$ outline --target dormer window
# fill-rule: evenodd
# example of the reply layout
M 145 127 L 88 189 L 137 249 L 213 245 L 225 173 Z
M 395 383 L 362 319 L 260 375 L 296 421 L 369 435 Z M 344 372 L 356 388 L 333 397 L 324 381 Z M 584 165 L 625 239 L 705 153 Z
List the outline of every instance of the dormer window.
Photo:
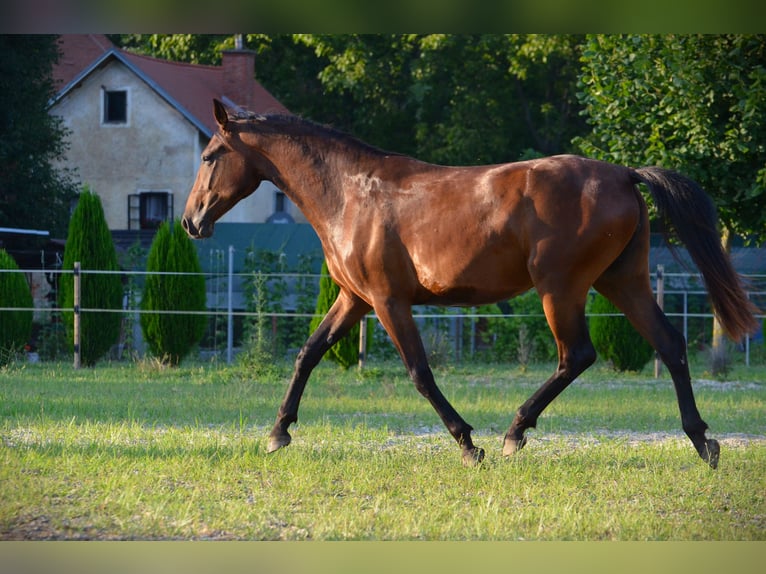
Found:
M 116 125 L 122 125 L 127 124 L 127 118 L 128 94 L 127 90 L 104 90 L 103 109 L 103 124 Z

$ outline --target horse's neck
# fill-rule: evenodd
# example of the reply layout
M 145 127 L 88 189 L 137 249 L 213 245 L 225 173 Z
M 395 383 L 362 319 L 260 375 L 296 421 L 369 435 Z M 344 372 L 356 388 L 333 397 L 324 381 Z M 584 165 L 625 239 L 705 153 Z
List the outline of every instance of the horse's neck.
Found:
M 278 181 L 272 182 L 280 188 L 301 211 L 318 233 L 329 223 L 343 210 L 344 200 L 341 183 L 342 171 L 337 167 L 345 163 L 337 157 L 338 151 L 330 147 L 320 155 L 311 152 L 314 148 L 312 143 L 292 139 L 288 141 L 284 140 L 269 148 L 267 156 L 276 169 Z

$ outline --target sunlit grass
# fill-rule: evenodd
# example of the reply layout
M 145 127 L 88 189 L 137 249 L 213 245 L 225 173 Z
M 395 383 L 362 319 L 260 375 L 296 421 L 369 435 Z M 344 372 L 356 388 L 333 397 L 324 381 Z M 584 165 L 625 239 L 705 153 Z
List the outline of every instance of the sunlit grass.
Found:
M 501 440 L 515 410 L 547 376 L 548 369 L 521 372 L 493 367 L 468 367 L 437 370 L 440 387 L 475 429 L 476 442 L 487 450 L 486 462 L 476 470 L 461 466 L 459 451 L 426 401 L 419 396 L 399 366 L 375 366 L 362 375 L 322 365 L 307 388 L 292 445 L 272 455 L 265 454 L 266 438 L 290 373 L 286 368 L 266 380 L 253 381 L 238 368 L 198 366 L 169 370 L 114 365 L 76 371 L 66 366 L 33 366 L 6 369 L 0 377 L 0 539 L 203 539 L 310 540 L 763 540 L 766 536 L 766 383 L 756 375 L 733 382 L 696 384 L 699 407 L 723 449 L 720 468 L 714 472 L 700 460 L 681 430 L 671 382 L 640 375 L 621 377 L 599 368 L 573 385 L 543 414 L 525 449 L 510 461 L 501 456 Z

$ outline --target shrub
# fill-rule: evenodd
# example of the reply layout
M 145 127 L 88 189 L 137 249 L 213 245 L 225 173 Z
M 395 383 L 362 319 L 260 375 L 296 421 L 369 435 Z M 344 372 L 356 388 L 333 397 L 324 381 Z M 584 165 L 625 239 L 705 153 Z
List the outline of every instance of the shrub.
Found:
M 84 309 L 98 309 L 92 312 L 82 311 L 80 321 L 80 343 L 81 363 L 86 366 L 93 366 L 118 340 L 122 318 L 120 313 L 109 310 L 122 310 L 123 289 L 120 275 L 116 273 L 96 274 L 83 273 L 80 278 L 81 295 L 80 306 Z M 105 219 L 101 202 L 98 196 L 85 187 L 79 197 L 78 203 L 71 217 L 64 255 L 63 270 L 73 270 L 75 262 L 79 261 L 83 270 L 118 271 L 117 257 L 112 237 Z M 71 309 L 74 305 L 74 279 L 72 273 L 63 273 L 60 279 L 59 288 L 59 307 Z M 62 313 L 69 344 L 73 343 L 74 313 L 70 311 Z
M 147 259 L 147 270 L 150 274 L 146 278 L 141 303 L 142 312 L 140 320 L 143 335 L 151 353 L 162 362 L 171 366 L 177 366 L 201 340 L 208 321 L 204 314 L 176 314 L 154 313 L 146 311 L 206 311 L 206 286 L 195 247 L 178 220 L 171 224 L 165 222 L 159 228 L 150 248 Z M 152 272 L 168 272 L 189 273 L 184 275 L 168 274 L 151 274 Z
M 33 318 L 33 301 L 29 286 L 23 273 L 17 272 L 19 268 L 14 259 L 4 250 L 0 248 L 0 270 L 8 270 L 12 272 L 0 272 L 0 307 L 20 308 L 24 310 L 16 310 L 0 311 L 0 365 L 7 363 L 29 340 L 31 335 Z
M 482 360 L 502 362 L 517 361 L 523 366 L 531 362 L 544 362 L 555 360 L 557 356 L 557 350 L 554 339 L 544 315 L 542 304 L 536 291 L 533 290 L 507 301 L 507 311 L 520 316 L 510 317 L 491 317 L 480 320 L 480 343 L 483 348 L 479 355 Z M 478 308 L 479 314 L 499 315 L 505 313 L 496 305 L 487 305 Z
M 617 371 L 640 371 L 653 356 L 653 349 L 646 340 L 642 338 L 629 322 L 611 302 L 598 294 L 591 300 L 588 313 L 602 316 L 589 316 L 589 328 L 592 341 L 597 352 L 604 358 L 610 361 Z
M 357 324 L 327 352 L 324 358 L 335 362 L 345 369 L 357 364 L 359 359 L 359 324 Z M 338 296 L 340 289 L 330 276 L 326 261 L 322 265 L 319 292 L 315 311 L 316 315 L 311 321 L 310 332 L 314 332 Z M 368 321 L 368 326 L 372 323 Z

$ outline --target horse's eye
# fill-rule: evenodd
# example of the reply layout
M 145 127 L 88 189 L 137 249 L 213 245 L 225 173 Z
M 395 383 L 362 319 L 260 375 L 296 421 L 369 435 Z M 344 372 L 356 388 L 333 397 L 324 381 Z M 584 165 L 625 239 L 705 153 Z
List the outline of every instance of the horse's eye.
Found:
M 212 157 L 211 155 L 203 155 L 201 159 L 202 159 L 202 162 L 207 163 L 211 163 L 213 158 Z

